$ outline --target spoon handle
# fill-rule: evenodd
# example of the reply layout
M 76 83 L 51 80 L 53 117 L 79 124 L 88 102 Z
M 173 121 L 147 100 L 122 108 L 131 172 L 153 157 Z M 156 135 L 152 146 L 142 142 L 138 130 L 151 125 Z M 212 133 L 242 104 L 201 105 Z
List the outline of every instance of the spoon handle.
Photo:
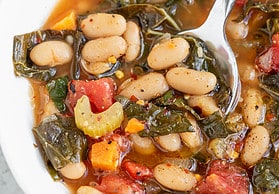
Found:
M 225 17 L 229 17 L 228 16 L 230 13 L 234 5 L 235 1 L 236 0 L 225 0 L 226 2 L 226 8 L 225 13 Z

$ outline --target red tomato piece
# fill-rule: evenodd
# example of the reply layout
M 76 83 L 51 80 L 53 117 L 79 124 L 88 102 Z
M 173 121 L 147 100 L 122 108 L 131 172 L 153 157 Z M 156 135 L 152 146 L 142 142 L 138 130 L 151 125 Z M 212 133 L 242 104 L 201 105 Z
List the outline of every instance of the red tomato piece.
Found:
M 68 85 L 68 92 L 67 101 L 70 111 L 73 112 L 73 110 L 76 104 L 78 99 L 82 97 L 83 95 L 87 95 L 90 101 L 91 107 L 93 112 L 101 112 L 109 108 L 114 102 L 114 98 L 115 94 L 116 84 L 112 78 L 102 78 L 98 80 L 89 80 L 91 81 L 83 80 L 72 80 Z
M 114 174 L 110 174 L 103 177 L 102 176 L 101 183 L 101 184 L 96 186 L 96 190 L 97 189 L 107 194 L 132 194 L 139 193 L 137 194 L 142 194 L 146 193 L 144 191 L 139 184 L 125 177 L 122 177 L 118 175 Z
M 272 46 L 279 47 L 279 33 L 277 33 L 273 35 L 272 38 Z
M 255 62 L 258 69 L 262 72 L 268 74 L 276 73 L 279 72 L 279 33 L 275 34 L 274 34 L 272 38 L 272 46 L 270 47 L 258 56 L 256 58 Z
M 240 167 L 228 162 L 220 160 L 214 160 L 209 166 L 208 173 L 205 178 L 205 179 L 199 182 L 197 187 L 196 188 L 196 193 L 199 194 L 230 194 L 234 193 L 241 194 L 248 194 L 249 192 L 249 178 L 245 170 Z
M 245 2 L 245 0 L 236 0 L 235 2 L 235 6 L 236 5 L 241 7 L 244 6 Z
M 122 167 L 129 175 L 131 177 L 136 180 L 143 181 L 149 178 L 153 177 L 153 174 L 151 170 L 147 167 L 143 165 L 130 161 L 123 161 L 122 163 Z

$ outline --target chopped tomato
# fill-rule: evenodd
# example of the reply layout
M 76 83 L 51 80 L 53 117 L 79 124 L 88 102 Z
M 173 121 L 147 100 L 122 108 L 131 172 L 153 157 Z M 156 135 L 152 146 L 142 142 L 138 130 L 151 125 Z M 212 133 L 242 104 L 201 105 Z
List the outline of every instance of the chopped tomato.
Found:
M 245 2 L 245 0 L 236 0 L 235 3 L 236 6 L 240 6 L 240 7 L 244 6 Z
M 277 47 L 279 47 L 279 33 L 277 33 L 273 35 L 272 38 L 272 46 Z
M 103 177 L 102 176 L 101 183 L 101 184 L 96 186 L 96 190 L 97 189 L 107 194 L 135 194 L 135 193 L 139 194 L 143 194 L 145 193 L 143 189 L 139 184 L 125 177 L 121 177 L 120 175 L 112 174 L 111 174 Z
M 122 167 L 129 175 L 131 177 L 136 180 L 143 181 L 149 178 L 153 177 L 153 174 L 151 170 L 147 167 L 143 165 L 130 161 L 123 161 L 122 163 Z
M 196 188 L 196 193 L 199 194 L 230 194 L 234 193 L 241 194 L 248 194 L 249 192 L 249 178 L 245 170 L 240 167 L 228 162 L 220 160 L 214 160 L 209 166 L 208 172 L 206 176 L 203 180 L 199 182 L 197 187 Z
M 256 65 L 259 70 L 260 71 L 267 74 L 270 74 L 279 72 L 279 33 L 275 34 L 274 34 L 272 38 L 272 45 L 258 56 L 257 56 L 255 61 Z
M 68 91 L 67 102 L 69 106 L 70 111 L 74 112 L 73 111 L 78 99 L 82 97 L 84 95 L 88 96 L 91 106 L 93 112 L 101 112 L 107 109 L 113 104 L 114 100 L 115 90 L 116 84 L 112 78 L 102 78 L 98 80 L 92 80 L 88 81 L 82 80 L 72 80 L 68 85 Z

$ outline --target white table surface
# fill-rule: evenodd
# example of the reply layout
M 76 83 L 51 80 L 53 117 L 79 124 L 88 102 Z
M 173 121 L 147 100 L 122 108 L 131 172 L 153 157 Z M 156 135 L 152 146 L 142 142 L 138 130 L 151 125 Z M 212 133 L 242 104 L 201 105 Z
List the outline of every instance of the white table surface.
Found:
M 18 185 L 15 180 L 9 168 L 3 155 L 1 147 L 0 148 L 0 193 L 3 194 L 23 194 L 23 192 Z

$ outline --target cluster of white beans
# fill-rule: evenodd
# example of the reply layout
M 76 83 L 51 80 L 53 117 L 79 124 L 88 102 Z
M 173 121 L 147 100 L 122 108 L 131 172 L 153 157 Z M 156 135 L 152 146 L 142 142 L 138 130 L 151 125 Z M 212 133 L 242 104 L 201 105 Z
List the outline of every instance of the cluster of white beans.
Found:
M 261 93 L 259 89 L 252 88 L 247 89 L 243 95 L 243 113 L 244 119 L 250 130 L 246 137 L 245 143 L 241 155 L 241 159 L 244 164 L 248 166 L 252 166 L 256 164 L 264 155 L 269 149 L 270 142 L 270 138 L 268 130 L 265 127 L 258 125 L 263 123 L 264 119 L 265 112 L 265 108 L 264 103 L 262 99 L 263 95 Z
M 141 40 L 140 35 L 140 30 L 138 26 L 135 22 L 131 21 L 127 21 L 124 17 L 118 14 L 97 13 L 90 15 L 81 22 L 81 29 L 84 34 L 89 40 L 84 46 L 81 53 L 82 58 L 84 61 L 83 66 L 86 71 L 91 74 L 96 75 L 103 73 L 111 69 L 113 65 L 119 57 L 124 57 L 126 62 L 133 61 L 139 55 L 140 51 Z
M 133 95 L 139 99 L 148 101 L 164 94 L 171 87 L 190 96 L 189 102 L 190 106 L 196 107 L 197 106 L 201 107 L 202 113 L 205 116 L 209 115 L 219 109 L 212 97 L 205 95 L 215 88 L 217 80 L 215 75 L 209 72 L 203 72 L 185 68 L 186 67 L 175 67 L 176 64 L 181 62 L 188 56 L 190 47 L 188 42 L 183 38 L 176 37 L 164 40 L 155 45 L 151 50 L 147 58 L 147 63 L 154 71 L 142 76 L 135 80 L 124 81 L 125 85 L 120 86 L 121 89 L 119 94 L 129 98 Z M 99 13 L 90 15 L 82 21 L 80 28 L 88 40 L 81 51 L 82 63 L 84 69 L 91 74 L 99 74 L 111 69 L 114 61 L 121 57 L 127 62 L 135 60 L 140 53 L 141 43 L 140 30 L 138 25 L 132 21 L 127 21 L 123 16 L 116 14 Z M 177 134 L 171 134 L 154 138 L 154 139 L 140 137 L 136 134 L 132 134 L 130 138 L 136 151 L 142 154 L 151 154 L 156 150 L 156 146 L 165 151 L 172 152 L 179 150 L 184 145 L 193 150 L 197 150 L 202 146 L 203 142 L 200 129 L 195 119 L 189 115 L 185 115 L 189 120 L 193 126 L 195 132 L 188 132 Z M 32 49 L 30 57 L 35 64 L 42 66 L 48 65 L 53 66 L 67 64 L 72 60 L 73 54 L 73 50 L 70 43 L 59 41 L 47 41 L 36 46 Z M 160 164 L 154 168 L 155 179 L 167 188 L 180 191 L 185 191 L 190 190 L 195 187 L 197 181 L 193 173 L 174 165 Z M 70 179 L 76 179 L 82 177 L 86 170 L 86 166 L 82 163 L 70 164 L 60 170 L 62 175 Z M 157 72 L 157 70 L 166 70 L 166 75 Z M 82 187 L 80 192 L 87 189 L 88 188 Z M 48 112 L 53 112 L 51 107 Z M 171 179 L 165 177 L 172 177 L 172 181 Z M 40 55 L 45 52 L 44 56 Z
M 249 129 L 245 139 L 243 148 L 240 157 L 243 164 L 249 167 L 255 165 L 268 151 L 270 147 L 270 135 L 268 130 L 260 124 L 264 124 L 265 111 L 266 109 L 263 100 L 264 95 L 258 87 L 257 71 L 254 64 L 250 64 L 245 61 L 245 65 L 241 60 L 238 66 L 239 66 L 240 78 L 244 86 L 242 90 L 242 100 L 240 104 L 242 108 L 242 112 L 243 118 Z M 231 22 L 227 22 L 227 28 L 228 32 L 233 40 L 241 40 L 246 38 L 248 34 L 249 28 L 248 24 L 243 22 L 239 23 Z
M 214 89 L 217 82 L 216 76 L 209 72 L 203 72 L 175 66 L 188 57 L 190 47 L 188 42 L 183 38 L 177 37 L 164 40 L 156 44 L 151 50 L 147 58 L 147 62 L 150 68 L 155 71 L 146 74 L 135 80 L 127 80 L 120 88 L 119 94 L 129 98 L 133 95 L 139 99 L 148 101 L 164 94 L 170 87 L 189 96 L 188 103 L 191 107 L 200 107 L 202 116 L 207 116 L 217 111 L 220 111 L 214 99 L 206 94 Z M 83 67 L 88 73 L 96 75 L 105 72 L 112 68 L 113 62 L 121 57 L 127 62 L 131 62 L 137 58 L 140 52 L 141 46 L 141 38 L 139 25 L 132 21 L 127 21 L 123 16 L 116 14 L 98 13 L 90 15 L 81 22 L 81 30 L 88 39 L 83 48 L 81 54 L 83 62 Z M 270 137 L 267 129 L 259 125 L 262 121 L 265 108 L 259 90 L 255 89 L 248 89 L 243 96 L 243 113 L 244 119 L 250 129 L 247 135 L 241 155 L 241 159 L 244 164 L 248 166 L 254 165 L 262 158 L 269 148 Z M 154 138 L 142 137 L 136 134 L 131 134 L 130 137 L 135 151 L 142 154 L 152 154 L 159 146 L 161 150 L 168 152 L 173 152 L 179 150 L 183 145 L 194 151 L 200 148 L 203 144 L 203 140 L 200 129 L 195 118 L 189 115 L 185 115 L 193 126 L 195 132 L 188 132 L 177 134 L 171 134 Z M 53 66 L 67 64 L 73 59 L 73 49 L 70 43 L 59 41 L 48 41 L 37 45 L 32 50 L 30 54 L 31 60 L 39 66 Z M 157 181 L 167 188 L 179 191 L 188 191 L 195 187 L 197 181 L 193 173 L 173 164 L 173 165 L 163 163 L 157 165 L 154 169 L 154 176 Z M 82 177 L 86 170 L 86 166 L 82 163 L 70 164 L 60 170 L 62 175 L 70 179 L 76 179 Z M 235 29 L 233 35 L 237 38 L 245 37 L 247 32 L 244 23 L 236 27 L 228 23 L 229 29 Z M 85 193 L 92 187 L 81 187 L 77 193 Z M 211 147 L 215 147 L 223 141 L 218 140 L 210 142 Z M 165 74 L 158 73 L 157 70 L 165 70 Z M 222 156 L 215 154 L 216 157 L 222 158 Z

